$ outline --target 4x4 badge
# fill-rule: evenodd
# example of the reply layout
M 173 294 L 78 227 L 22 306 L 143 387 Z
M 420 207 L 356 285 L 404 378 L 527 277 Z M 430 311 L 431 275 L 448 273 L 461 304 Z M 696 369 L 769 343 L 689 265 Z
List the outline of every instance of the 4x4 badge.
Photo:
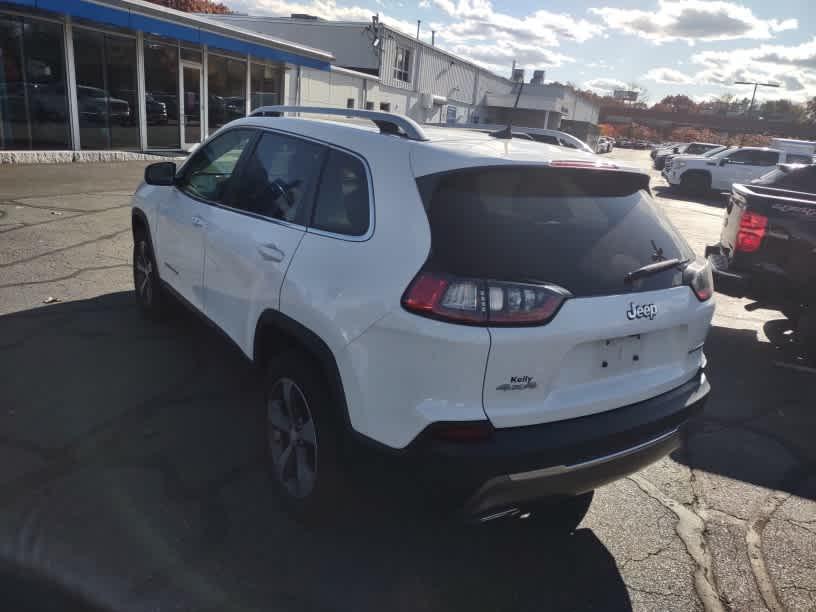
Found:
M 629 310 L 626 311 L 626 315 L 627 319 L 632 320 L 644 318 L 654 319 L 657 314 L 657 309 L 656 305 L 652 303 L 639 305 L 635 306 L 634 303 L 630 302 Z

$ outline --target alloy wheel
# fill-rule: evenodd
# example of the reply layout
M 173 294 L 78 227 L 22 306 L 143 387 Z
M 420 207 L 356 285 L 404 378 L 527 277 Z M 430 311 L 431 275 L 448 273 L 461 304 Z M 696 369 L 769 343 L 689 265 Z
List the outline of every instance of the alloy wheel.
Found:
M 267 400 L 267 421 L 269 449 L 275 475 L 290 495 L 296 498 L 304 498 L 311 493 L 315 485 L 317 469 L 317 438 L 314 422 L 305 396 L 299 386 L 292 379 L 282 378 L 273 385 Z
M 134 274 L 136 291 L 139 297 L 146 306 L 152 304 L 152 284 L 153 268 L 151 259 L 147 250 L 147 245 L 145 240 L 139 241 L 134 263 Z

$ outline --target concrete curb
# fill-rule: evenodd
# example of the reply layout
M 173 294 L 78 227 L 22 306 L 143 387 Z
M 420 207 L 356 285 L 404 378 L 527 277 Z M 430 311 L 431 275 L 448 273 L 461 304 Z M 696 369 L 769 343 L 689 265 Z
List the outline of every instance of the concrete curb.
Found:
M 165 156 L 123 151 L 0 151 L 0 165 L 21 164 L 56 164 L 79 163 L 101 163 L 135 161 L 170 161 L 185 158 L 181 156 Z

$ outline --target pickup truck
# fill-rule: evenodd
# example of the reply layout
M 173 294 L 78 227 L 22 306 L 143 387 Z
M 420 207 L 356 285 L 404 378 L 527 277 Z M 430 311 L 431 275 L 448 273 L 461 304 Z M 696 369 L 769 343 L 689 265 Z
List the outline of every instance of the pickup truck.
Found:
M 691 142 L 657 150 L 653 157 L 653 164 L 655 169 L 662 170 L 665 166 L 667 161 L 676 155 L 681 155 L 698 156 L 710 151 L 721 147 L 721 145 L 711 143 Z
M 728 191 L 734 183 L 748 183 L 752 180 L 760 177 L 779 164 L 788 163 L 811 163 L 813 159 L 812 155 L 780 149 L 761 147 L 742 147 L 723 151 L 710 157 L 687 157 L 674 161 L 662 174 L 671 187 L 693 195 L 704 195 L 711 190 Z
M 779 310 L 795 324 L 799 338 L 810 345 L 816 342 L 816 166 L 788 166 L 772 172 L 768 177 L 753 184 L 734 184 L 728 202 L 719 243 L 705 248 L 705 255 L 712 265 L 716 291 L 730 296 L 755 300 L 747 309 L 764 308 Z M 792 191 L 793 188 L 808 191 Z

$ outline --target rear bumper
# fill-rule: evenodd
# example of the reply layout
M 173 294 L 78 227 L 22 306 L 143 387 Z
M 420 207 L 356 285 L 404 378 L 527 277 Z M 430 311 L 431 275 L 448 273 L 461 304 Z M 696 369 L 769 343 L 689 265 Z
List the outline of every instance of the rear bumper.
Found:
M 490 439 L 480 442 L 457 443 L 439 440 L 423 433 L 400 457 L 400 462 L 411 467 L 413 478 L 464 501 L 465 514 L 477 516 L 513 507 L 523 507 L 526 502 L 577 495 L 632 473 L 658 460 L 679 446 L 683 429 L 690 418 L 702 410 L 711 386 L 701 371 L 691 380 L 678 388 L 654 398 L 598 414 L 562 421 L 531 426 L 495 430 Z
M 723 253 L 721 246 L 718 244 L 705 247 L 705 257 L 711 263 L 714 280 L 715 291 L 733 297 L 756 297 L 751 295 L 752 291 L 752 279 L 750 274 L 733 270 L 730 269 L 728 257 Z

